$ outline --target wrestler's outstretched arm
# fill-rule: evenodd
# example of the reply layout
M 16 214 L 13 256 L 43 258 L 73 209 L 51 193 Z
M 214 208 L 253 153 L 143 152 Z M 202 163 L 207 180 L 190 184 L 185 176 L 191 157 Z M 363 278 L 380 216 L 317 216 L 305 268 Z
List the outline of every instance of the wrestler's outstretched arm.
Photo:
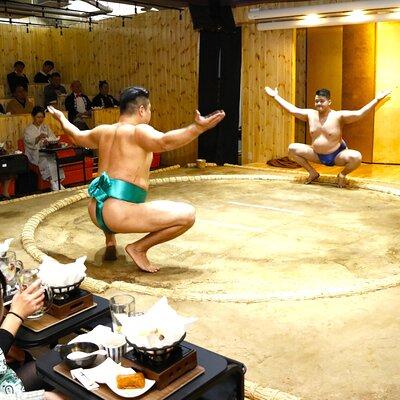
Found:
M 137 125 L 135 129 L 135 139 L 139 146 L 150 152 L 164 152 L 179 148 L 191 142 L 204 132 L 216 126 L 225 116 L 225 112 L 221 110 L 216 111 L 210 115 L 202 117 L 197 109 L 194 123 L 184 128 L 169 131 L 165 133 L 159 132 L 149 125 L 143 124 Z
M 309 111 L 311 110 L 305 109 L 301 109 L 285 100 L 281 97 L 279 96 L 277 88 L 273 89 L 267 86 L 265 88 L 265 92 L 277 102 L 280 106 L 300 120 L 307 121 L 308 119 Z
M 64 132 L 72 139 L 75 144 L 79 146 L 93 149 L 98 148 L 98 131 L 97 127 L 91 130 L 82 131 L 74 125 L 67 119 L 62 111 L 58 110 L 51 106 L 48 106 L 47 108 L 49 112 L 55 119 L 59 121 L 61 125 Z
M 344 110 L 340 111 L 341 116 L 343 124 L 348 124 L 357 121 L 361 119 L 365 116 L 379 104 L 384 99 L 391 94 L 392 90 L 391 89 L 382 91 L 371 101 L 363 107 L 361 109 L 352 111 Z

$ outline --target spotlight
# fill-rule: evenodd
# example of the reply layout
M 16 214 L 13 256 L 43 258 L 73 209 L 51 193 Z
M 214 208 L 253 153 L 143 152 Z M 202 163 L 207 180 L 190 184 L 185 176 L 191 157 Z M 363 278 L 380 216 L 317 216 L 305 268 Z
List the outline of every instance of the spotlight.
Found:
M 310 15 L 306 15 L 301 21 L 301 24 L 303 24 L 307 26 L 319 25 L 323 23 L 323 19 L 317 14 L 308 14 Z
M 365 21 L 367 21 L 372 18 L 370 17 L 372 16 L 367 15 L 365 11 L 361 10 L 355 10 L 351 12 L 343 18 L 349 22 L 357 23 Z

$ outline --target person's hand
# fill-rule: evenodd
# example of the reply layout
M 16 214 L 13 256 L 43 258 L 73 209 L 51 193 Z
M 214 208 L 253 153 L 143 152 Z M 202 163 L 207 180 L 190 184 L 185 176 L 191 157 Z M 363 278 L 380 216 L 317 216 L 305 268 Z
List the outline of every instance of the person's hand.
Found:
M 278 88 L 273 89 L 268 86 L 266 86 L 265 89 L 265 91 L 270 97 L 275 98 L 278 94 Z
M 17 292 L 14 296 L 11 303 L 10 311 L 14 312 L 24 319 L 31 315 L 38 310 L 43 306 L 45 297 L 43 288 L 40 280 L 36 280 L 24 290 L 21 292 Z
M 380 101 L 392 93 L 392 89 L 389 89 L 382 91 L 377 94 L 376 98 L 379 102 Z
M 37 137 L 35 141 L 37 143 L 41 141 L 42 140 L 47 139 L 47 135 L 43 133 L 38 136 Z
M 216 126 L 225 116 L 225 112 L 222 110 L 218 110 L 208 115 L 203 117 L 198 110 L 196 110 L 195 121 L 195 123 L 203 132 L 212 128 Z
M 65 117 L 62 111 L 58 110 L 52 106 L 48 106 L 47 109 L 48 111 L 53 117 L 54 118 L 60 122 L 63 120 L 61 119 Z

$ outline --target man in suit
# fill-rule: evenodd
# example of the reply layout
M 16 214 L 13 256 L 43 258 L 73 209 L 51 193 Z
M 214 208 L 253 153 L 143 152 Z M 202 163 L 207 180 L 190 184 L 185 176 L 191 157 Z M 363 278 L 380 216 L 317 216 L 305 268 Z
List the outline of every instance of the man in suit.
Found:
M 82 86 L 80 80 L 76 80 L 71 83 L 71 94 L 68 95 L 65 100 L 65 106 L 68 113 L 68 120 L 80 129 L 85 130 L 89 129 L 85 119 L 91 115 L 91 102 L 88 97 L 82 93 Z

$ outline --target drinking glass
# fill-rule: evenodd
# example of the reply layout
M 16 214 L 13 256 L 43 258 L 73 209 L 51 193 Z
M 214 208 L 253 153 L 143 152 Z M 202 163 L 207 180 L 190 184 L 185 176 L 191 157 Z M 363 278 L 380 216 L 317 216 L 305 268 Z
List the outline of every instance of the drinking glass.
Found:
M 34 282 L 39 279 L 38 275 L 39 269 L 23 269 L 18 272 L 17 277 L 18 282 L 20 291 L 23 291 Z M 44 314 L 50 307 L 52 303 L 53 294 L 51 288 L 45 285 L 42 285 L 45 291 L 45 298 L 43 306 L 33 314 L 27 317 L 29 319 L 36 319 L 41 318 Z
M 15 288 L 16 282 L 16 276 L 18 271 L 24 267 L 21 261 L 17 260 L 15 251 L 7 251 L 0 256 L 0 269 L 4 276 L 6 280 L 8 286 L 7 291 L 11 291 Z
M 122 326 L 125 320 L 130 317 L 135 315 L 135 299 L 133 296 L 125 294 L 119 294 L 110 298 L 110 307 L 112 322 L 113 331 L 117 333 L 122 333 Z

